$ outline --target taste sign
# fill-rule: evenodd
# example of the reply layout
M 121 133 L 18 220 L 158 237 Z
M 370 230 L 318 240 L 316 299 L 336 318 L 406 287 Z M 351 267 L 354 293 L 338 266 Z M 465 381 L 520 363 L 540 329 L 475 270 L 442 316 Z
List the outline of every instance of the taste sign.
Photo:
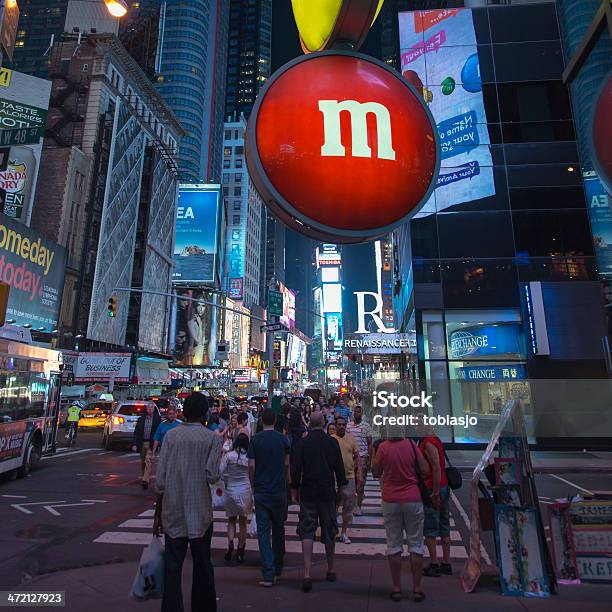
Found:
M 249 172 L 261 196 L 274 215 L 290 227 L 315 239 L 337 243 L 365 242 L 386 234 L 415 214 L 433 191 L 440 164 L 438 133 L 425 102 L 402 76 L 375 59 L 351 52 L 327 51 L 311 54 L 294 60 L 275 73 L 259 96 L 248 124 L 246 150 Z

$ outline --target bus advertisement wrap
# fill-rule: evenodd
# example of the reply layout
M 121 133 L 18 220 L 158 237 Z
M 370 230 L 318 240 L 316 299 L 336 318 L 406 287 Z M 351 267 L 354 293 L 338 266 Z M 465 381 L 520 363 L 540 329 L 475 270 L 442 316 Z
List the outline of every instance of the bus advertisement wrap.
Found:
M 62 296 L 66 261 L 66 250 L 59 245 L 43 237 L 38 233 L 0 213 L 0 280 L 10 285 L 10 292 L 6 318 L 15 320 L 16 325 L 30 324 L 33 328 L 43 331 L 51 331 L 56 328 Z

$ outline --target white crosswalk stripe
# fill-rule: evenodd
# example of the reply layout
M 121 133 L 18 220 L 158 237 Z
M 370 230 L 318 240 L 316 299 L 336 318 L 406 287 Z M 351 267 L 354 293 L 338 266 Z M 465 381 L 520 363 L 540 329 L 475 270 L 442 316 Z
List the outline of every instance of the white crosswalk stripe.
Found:
M 380 488 L 376 481 L 366 484 L 366 492 L 361 516 L 355 516 L 348 533 L 352 544 L 336 544 L 336 553 L 342 555 L 360 555 L 373 556 L 386 554 L 386 539 L 382 513 Z M 93 541 L 97 543 L 146 546 L 150 541 L 154 510 L 150 509 L 140 513 L 137 517 L 126 520 L 117 525 L 115 530 L 104 532 Z M 289 511 L 286 526 L 286 552 L 291 553 L 301 553 L 301 544 L 296 533 L 299 509 L 297 505 L 291 505 Z M 226 532 L 227 520 L 224 511 L 215 510 L 212 544 L 212 549 L 225 550 L 227 546 Z M 451 516 L 451 559 L 466 559 L 467 552 L 453 518 Z M 248 538 L 247 543 L 247 551 L 258 551 L 257 538 Z M 324 546 L 319 542 L 315 542 L 314 552 L 324 554 Z M 438 554 L 443 553 L 438 546 Z

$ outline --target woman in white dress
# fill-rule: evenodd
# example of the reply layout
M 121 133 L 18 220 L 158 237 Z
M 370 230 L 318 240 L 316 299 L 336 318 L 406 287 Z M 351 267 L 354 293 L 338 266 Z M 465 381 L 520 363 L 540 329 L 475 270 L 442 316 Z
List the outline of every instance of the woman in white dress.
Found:
M 252 509 L 252 491 L 248 473 L 248 465 L 247 452 L 249 445 L 249 438 L 246 434 L 242 433 L 236 437 L 231 450 L 223 454 L 220 468 L 225 484 L 225 496 L 226 502 L 225 509 L 228 520 L 228 549 L 225 557 L 225 561 L 231 561 L 234 549 L 234 540 L 236 536 L 236 523 L 238 520 L 239 528 L 238 546 L 236 554 L 236 561 L 241 564 L 244 560 L 247 534 L 247 519 Z

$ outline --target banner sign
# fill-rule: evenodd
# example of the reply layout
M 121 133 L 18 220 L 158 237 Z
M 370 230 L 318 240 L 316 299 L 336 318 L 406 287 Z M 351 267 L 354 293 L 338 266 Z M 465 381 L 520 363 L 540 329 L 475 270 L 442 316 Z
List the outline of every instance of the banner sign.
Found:
M 116 382 L 129 382 L 130 376 L 131 354 L 127 353 L 79 353 L 74 366 L 74 373 L 75 381 L 79 382 L 92 381 L 108 381 L 112 379 Z
M 170 385 L 170 379 L 169 362 L 162 360 L 138 358 L 136 366 L 136 378 L 134 382 L 137 384 L 160 385 Z
M 43 237 L 33 230 L 0 213 L 0 280 L 10 285 L 10 291 L 6 317 L 15 320 L 15 324 L 20 325 L 30 324 L 33 328 L 51 331 L 56 328 L 63 291 L 66 260 L 66 250 L 59 245 Z
M 478 366 L 462 367 L 455 369 L 457 380 L 480 382 L 483 381 L 525 380 L 527 378 L 526 373 L 526 368 L 524 364 L 508 364 L 499 366 Z
M 508 324 L 495 324 L 461 328 L 451 333 L 449 340 L 449 355 L 451 359 L 477 358 L 494 355 L 515 354 L 523 354 L 521 325 L 516 323 Z
M 0 461 L 21 456 L 21 450 L 23 445 L 26 432 L 26 427 L 27 423 L 25 420 L 11 423 L 0 424 Z
M 390 334 L 380 333 L 371 333 L 367 334 L 347 334 L 344 339 L 344 347 L 343 351 L 345 355 L 371 355 L 392 354 L 411 353 L 416 354 L 416 338 L 414 334 L 402 333 L 394 333 Z

